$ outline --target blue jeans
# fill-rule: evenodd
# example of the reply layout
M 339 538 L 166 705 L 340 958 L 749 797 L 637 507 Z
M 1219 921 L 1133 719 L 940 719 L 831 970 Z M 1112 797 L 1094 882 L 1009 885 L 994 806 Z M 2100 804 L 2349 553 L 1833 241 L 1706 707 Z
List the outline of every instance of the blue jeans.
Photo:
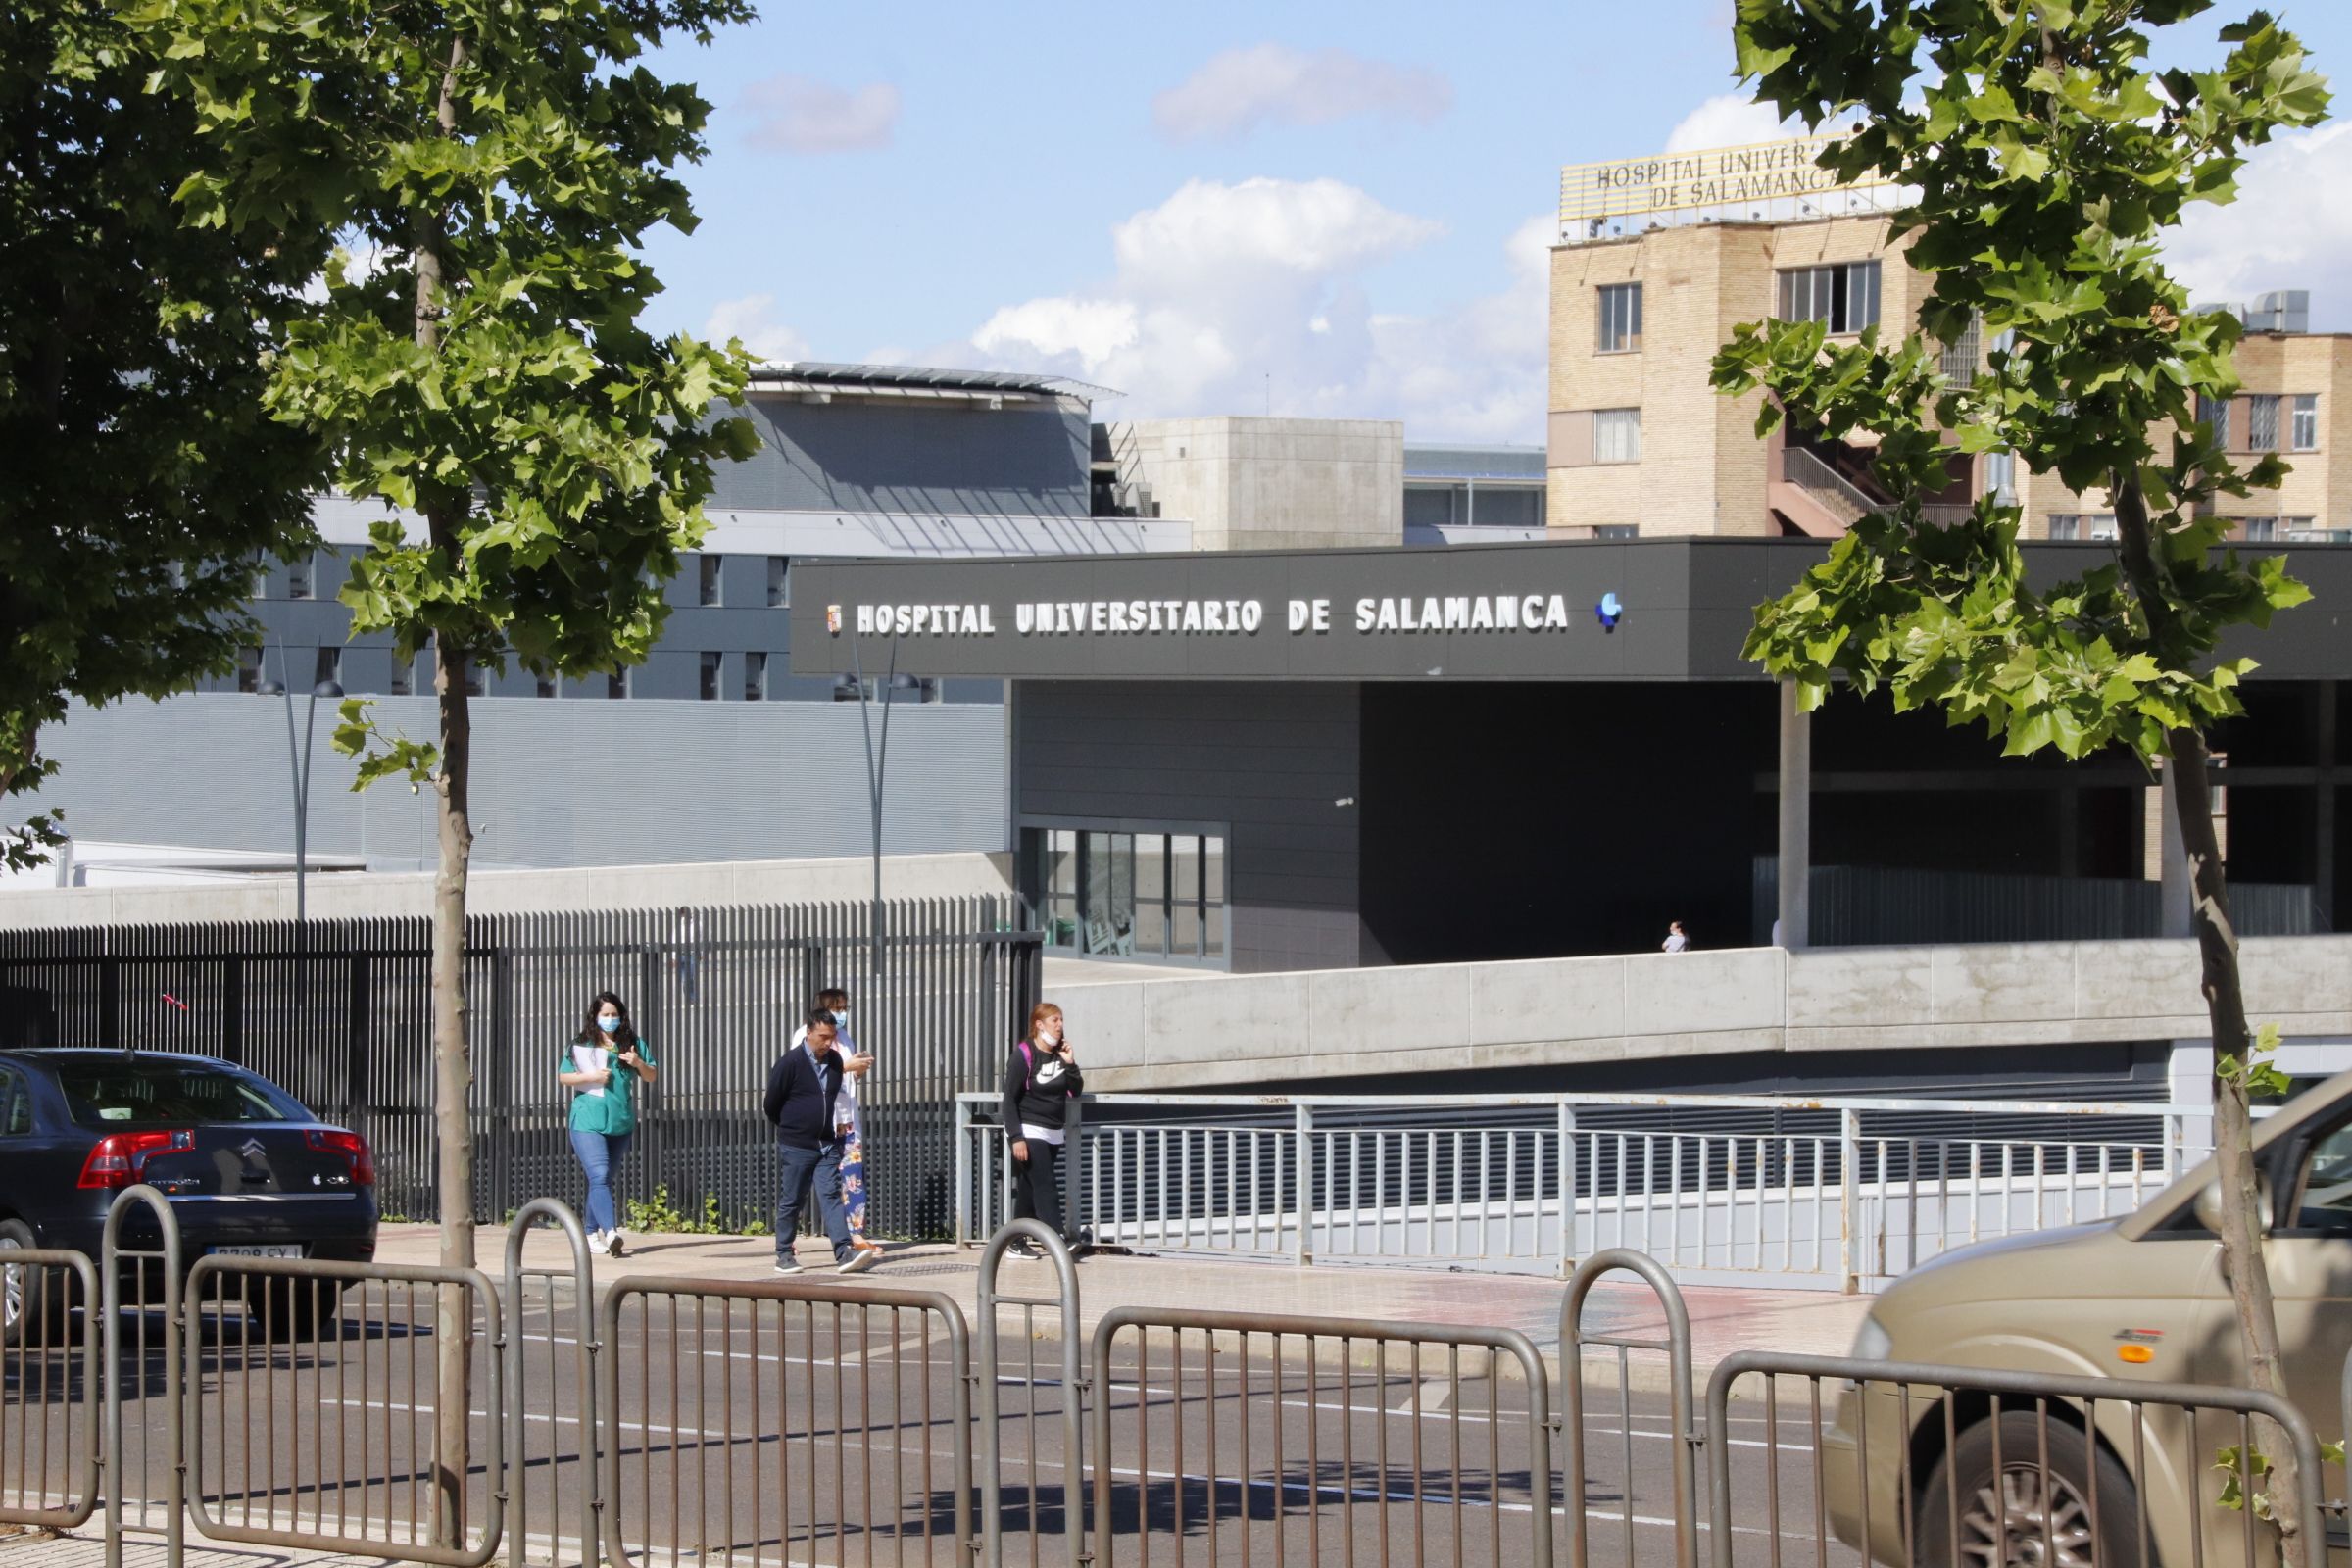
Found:
M 817 1200 L 819 1216 L 838 1262 L 856 1255 L 843 1197 L 840 1164 L 844 1144 L 836 1140 L 811 1149 L 778 1144 L 781 1182 L 775 1229 L 776 1253 L 779 1263 L 791 1262 L 800 1217 L 813 1188 Z
M 588 1181 L 588 1193 L 584 1217 L 585 1226 L 591 1232 L 615 1230 L 620 1228 L 612 1188 L 612 1174 L 620 1165 L 633 1139 L 633 1132 L 610 1135 L 573 1127 L 569 1134 L 572 1149 Z

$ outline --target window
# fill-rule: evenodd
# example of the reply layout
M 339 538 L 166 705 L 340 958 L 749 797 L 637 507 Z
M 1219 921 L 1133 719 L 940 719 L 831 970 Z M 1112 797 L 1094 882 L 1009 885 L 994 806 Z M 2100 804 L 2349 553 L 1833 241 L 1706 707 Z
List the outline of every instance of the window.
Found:
M 2292 398 L 2290 440 L 2291 450 L 2301 452 L 2318 450 L 2318 398 L 2316 394 L 2300 394 Z
M 1793 321 L 1822 321 L 1832 333 L 1857 332 L 1880 322 L 1881 264 L 1874 260 L 1782 270 L 1779 274 L 1778 318 Z
M 699 557 L 699 603 L 706 607 L 719 606 L 722 602 L 722 556 L 704 554 Z
M 1092 956 L 1173 958 L 1221 963 L 1228 948 L 1225 855 L 1222 837 L 1186 833 L 1102 832 L 1051 828 L 1025 830 L 1023 840 L 1048 946 Z
M 833 700 L 837 702 L 878 701 L 880 697 L 879 677 L 866 677 L 861 681 L 850 675 L 836 675 L 834 683 Z
M 1642 285 L 1638 282 L 1602 285 L 1597 289 L 1598 317 L 1596 353 L 1634 352 L 1641 349 L 1642 328 Z
M 2283 537 L 2279 517 L 2250 517 L 2243 520 L 2240 526 L 2242 538 L 2248 541 L 2274 541 Z
M 261 674 L 262 650 L 257 647 L 239 649 L 237 662 L 237 689 L 240 693 L 253 694 L 258 692 Z
M 722 666 L 722 655 L 714 652 L 706 652 L 701 655 L 699 696 L 702 701 L 719 701 Z
M 57 1068 L 56 1077 L 74 1122 L 87 1128 L 190 1123 L 308 1121 L 304 1108 L 266 1082 L 232 1068 L 132 1058 L 96 1064 L 74 1063 Z
M 1983 481 L 1984 493 L 1990 495 L 1998 505 L 2011 506 L 2016 504 L 2014 453 L 1990 452 L 1984 456 Z
M 630 696 L 630 671 L 623 669 L 609 674 L 607 694 L 609 700 L 622 700 Z
M 307 554 L 295 558 L 287 563 L 287 598 L 295 600 L 304 600 L 312 597 L 313 561 Z
M 1972 317 L 1969 325 L 1950 343 L 1944 346 L 1940 360 L 1941 373 L 1955 388 L 1971 387 L 1978 372 L 1982 350 L 1981 318 Z
M 1638 524 L 1601 524 L 1594 527 L 1594 537 L 1599 540 L 1610 540 L 1621 541 L 1638 539 L 1640 532 Z
M 785 607 L 789 605 L 789 573 L 790 562 L 788 557 L 770 556 L 766 563 L 766 602 L 769 607 Z
M 395 696 L 408 696 L 414 693 L 414 655 L 404 658 L 396 648 L 392 655 L 389 677 L 389 693 Z
M 2307 1153 L 2286 1223 L 2300 1229 L 2352 1230 L 2352 1126 L 2340 1126 L 2316 1139 Z
M 1637 409 L 1597 410 L 1593 415 L 1593 463 L 1598 464 L 1635 463 L 1641 460 L 1641 411 Z
M 557 699 L 560 695 L 560 677 L 553 673 L 540 673 L 535 678 L 535 697 L 542 699 Z
M 2231 448 L 2230 434 L 2230 402 L 2226 399 L 2215 399 L 2200 393 L 2197 399 L 2197 421 L 2210 427 L 2215 442 L 2225 451 Z
M 2049 516 L 2049 539 L 2056 540 L 2113 541 L 2117 536 L 2116 522 L 2113 514 L 2054 514 Z
M 464 692 L 469 697 L 478 697 L 486 695 L 486 671 L 482 663 L 471 658 L 465 658 L 462 662 Z
M 744 700 L 749 701 L 764 701 L 767 697 L 767 667 L 768 656 L 765 652 L 754 651 L 745 655 Z
M 33 1130 L 32 1113 L 27 1087 L 19 1075 L 0 1069 L 0 1136 L 16 1136 L 27 1134 Z
M 314 690 L 320 686 L 330 684 L 340 687 L 342 679 L 342 649 L 334 647 L 321 647 L 316 651 Z
M 2279 428 L 2278 421 L 2280 399 L 2278 395 L 2258 395 L 2249 397 L 2248 439 L 2249 449 L 2258 452 L 2277 452 L 2279 447 Z

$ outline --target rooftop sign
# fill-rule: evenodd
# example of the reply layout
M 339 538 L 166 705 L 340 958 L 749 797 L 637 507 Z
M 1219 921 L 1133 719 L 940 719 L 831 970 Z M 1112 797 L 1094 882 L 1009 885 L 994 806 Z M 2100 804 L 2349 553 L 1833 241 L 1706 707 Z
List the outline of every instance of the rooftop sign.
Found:
M 1857 193 L 1886 191 L 1892 183 L 1880 177 L 1846 182 L 1819 165 L 1821 155 L 1843 139 L 1835 132 L 1734 147 L 1681 152 L 1566 167 L 1561 172 L 1559 211 L 1562 242 L 1573 243 L 1640 228 L 1659 220 L 1711 215 L 1730 220 L 1800 219 L 1873 208 L 1867 201 L 1858 208 L 1848 200 Z

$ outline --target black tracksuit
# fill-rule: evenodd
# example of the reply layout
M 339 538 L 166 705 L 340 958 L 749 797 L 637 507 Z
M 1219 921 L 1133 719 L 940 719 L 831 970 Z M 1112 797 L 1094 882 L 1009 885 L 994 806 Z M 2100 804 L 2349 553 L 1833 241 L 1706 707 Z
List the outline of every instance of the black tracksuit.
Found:
M 1057 1129 L 1066 1126 L 1069 1102 L 1083 1091 L 1082 1076 L 1076 1064 L 1030 1044 L 1026 1051 L 1016 1044 L 1009 1054 L 1002 1085 L 1002 1112 L 1008 1139 L 1026 1142 L 1029 1159 L 1013 1161 L 1014 1217 L 1039 1219 L 1066 1239 L 1075 1239 L 1063 1209 L 1060 1174 L 1062 1147 L 1040 1138 L 1024 1140 L 1023 1125 Z

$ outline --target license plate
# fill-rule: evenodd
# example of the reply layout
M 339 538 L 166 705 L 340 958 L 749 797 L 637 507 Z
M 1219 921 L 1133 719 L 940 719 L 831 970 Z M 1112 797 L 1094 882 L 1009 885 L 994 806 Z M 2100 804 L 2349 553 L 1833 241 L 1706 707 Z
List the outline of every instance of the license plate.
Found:
M 216 1246 L 208 1250 L 211 1255 L 286 1259 L 303 1257 L 303 1248 L 297 1244 Z

